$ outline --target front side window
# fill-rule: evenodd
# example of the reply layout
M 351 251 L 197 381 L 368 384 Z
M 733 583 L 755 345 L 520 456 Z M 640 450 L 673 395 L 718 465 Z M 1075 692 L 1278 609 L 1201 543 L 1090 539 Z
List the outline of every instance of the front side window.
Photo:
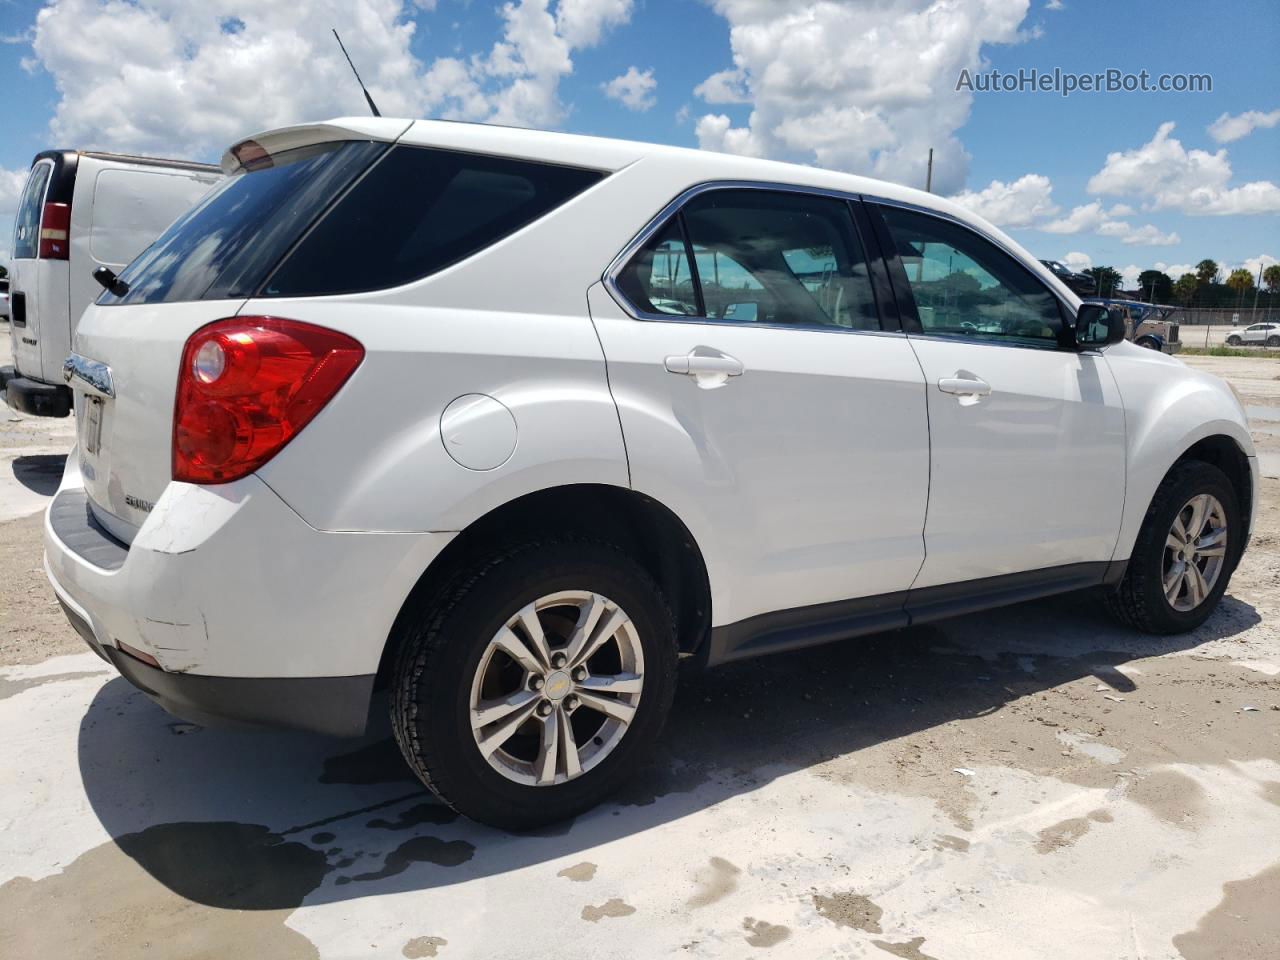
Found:
M 865 257 L 845 201 L 791 192 L 726 188 L 699 194 L 649 239 L 620 272 L 615 280 L 619 291 L 641 314 L 702 317 L 712 320 L 815 328 L 868 330 L 880 328 Z
M 958 224 L 929 215 L 890 206 L 880 207 L 905 272 L 907 284 L 914 298 L 922 332 L 932 335 L 1029 346 L 1057 346 L 1064 327 L 1058 301 L 1029 271 L 990 242 Z
M 28 177 L 20 202 L 16 217 L 12 258 L 17 259 L 34 259 L 38 254 L 40 226 L 44 198 L 52 169 L 51 163 L 41 161 L 33 167 Z

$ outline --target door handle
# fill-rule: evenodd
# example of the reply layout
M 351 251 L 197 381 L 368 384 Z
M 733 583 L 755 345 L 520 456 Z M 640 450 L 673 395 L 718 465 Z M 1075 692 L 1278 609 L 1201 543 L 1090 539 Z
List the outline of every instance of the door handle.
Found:
M 742 362 L 729 355 L 709 356 L 690 353 L 686 355 L 676 355 L 665 357 L 664 366 L 667 372 L 691 376 L 709 376 L 732 377 L 740 376 L 745 370 Z
M 938 381 L 938 387 L 942 392 L 963 397 L 980 397 L 990 395 L 992 388 L 986 381 L 972 375 L 959 375 L 955 377 L 943 378 Z

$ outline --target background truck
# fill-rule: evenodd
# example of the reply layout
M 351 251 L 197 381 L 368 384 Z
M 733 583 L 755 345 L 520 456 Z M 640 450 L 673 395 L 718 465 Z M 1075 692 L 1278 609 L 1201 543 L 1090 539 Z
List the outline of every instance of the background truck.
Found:
M 102 291 L 92 274 L 101 265 L 118 271 L 152 242 L 175 219 L 195 203 L 222 176 L 219 167 L 208 164 L 72 150 L 50 150 L 35 156 L 21 197 L 15 223 L 10 269 L 9 312 L 14 366 L 0 369 L 0 386 L 10 407 L 30 414 L 61 417 L 71 412 L 71 393 L 62 380 L 63 362 L 72 349 L 75 327 L 83 310 Z

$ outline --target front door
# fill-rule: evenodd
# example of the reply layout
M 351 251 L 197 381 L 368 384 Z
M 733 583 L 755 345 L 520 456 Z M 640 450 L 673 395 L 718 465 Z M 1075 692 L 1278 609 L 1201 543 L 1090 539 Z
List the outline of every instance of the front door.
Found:
M 1102 354 L 1077 351 L 1064 336 L 1063 306 L 1033 274 L 995 244 L 958 223 L 915 210 L 877 205 L 891 239 L 890 268 L 899 288 L 911 342 L 926 377 L 932 451 L 930 497 L 925 534 L 926 558 L 915 588 L 1112 559 L 1119 528 L 1125 487 L 1125 425 L 1121 397 Z
M 863 249 L 847 201 L 799 192 L 728 188 L 701 192 L 654 232 L 610 282 L 613 293 L 596 284 L 588 298 L 602 343 L 627 449 L 633 487 L 670 506 L 689 526 L 704 553 L 711 581 L 714 625 L 732 624 L 762 613 L 905 591 L 919 571 L 928 487 L 928 429 L 923 378 L 911 347 L 901 332 L 882 330 Z

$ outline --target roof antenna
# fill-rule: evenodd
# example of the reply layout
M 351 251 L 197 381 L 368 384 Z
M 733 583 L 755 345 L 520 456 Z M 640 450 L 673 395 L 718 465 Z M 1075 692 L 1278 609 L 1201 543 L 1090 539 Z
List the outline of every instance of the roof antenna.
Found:
M 331 30 L 341 49 L 359 84 L 373 116 L 378 117 L 382 116 L 359 75 L 336 29 Z

